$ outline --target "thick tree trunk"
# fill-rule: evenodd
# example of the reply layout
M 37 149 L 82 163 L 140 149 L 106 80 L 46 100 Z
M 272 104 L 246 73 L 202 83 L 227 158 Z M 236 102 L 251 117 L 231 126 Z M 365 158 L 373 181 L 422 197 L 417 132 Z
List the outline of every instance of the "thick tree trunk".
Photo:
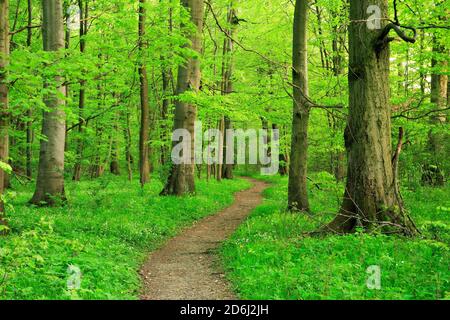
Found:
M 292 138 L 289 177 L 289 186 L 288 199 L 289 209 L 295 211 L 310 211 L 307 189 L 307 163 L 308 141 L 308 130 L 310 110 L 310 104 L 308 98 L 308 76 L 307 53 L 307 40 L 308 10 L 309 0 L 296 0 L 295 11 L 293 35 L 293 72 L 294 110 L 293 115 Z
M 41 140 L 38 175 L 35 193 L 30 203 L 41 205 L 45 203 L 49 205 L 56 204 L 57 200 L 65 200 L 64 183 L 64 158 L 65 136 L 66 132 L 65 123 L 65 113 L 63 109 L 65 102 L 59 96 L 64 96 L 65 90 L 62 84 L 63 80 L 59 76 L 55 79 L 58 86 L 59 95 L 56 92 L 48 93 L 44 101 L 49 111 L 43 114 L 42 135 L 48 139 Z M 58 51 L 64 48 L 64 30 L 62 6 L 62 0 L 42 0 L 43 10 L 43 42 L 45 51 Z
M 80 181 L 81 177 L 81 163 L 83 156 L 84 143 L 83 134 L 85 122 L 83 112 L 85 107 L 86 93 L 85 86 L 86 88 L 86 81 L 81 79 L 80 83 L 79 98 L 79 121 L 78 130 L 77 153 L 77 162 L 74 169 L 73 180 L 76 181 Z M 88 0 L 79 0 L 78 2 L 80 10 L 80 52 L 82 56 L 85 52 L 86 48 L 86 40 L 85 38 L 87 34 L 89 9 L 88 4 Z M 83 68 L 83 73 L 87 72 Z
M 176 164 L 172 164 L 171 172 L 165 187 L 161 194 L 166 195 L 183 195 L 195 192 L 195 163 L 194 159 L 195 155 L 194 149 L 195 145 L 195 137 L 194 130 L 197 113 L 196 106 L 177 99 L 175 105 L 174 129 L 185 129 L 189 131 L 191 135 L 191 159 L 188 163 Z M 177 92 L 178 95 L 191 90 L 195 92 L 199 91 L 201 78 L 200 69 L 200 62 L 197 56 L 189 59 L 186 63 L 180 66 L 178 71 Z M 201 52 L 202 44 L 203 19 L 204 13 L 204 2 L 201 0 L 181 0 L 182 5 L 190 12 L 192 22 L 196 27 L 196 32 L 190 36 L 191 45 L 191 49 L 199 53 Z
M 7 68 L 9 61 L 9 0 L 0 0 L 0 161 L 4 163 L 8 163 L 8 127 L 9 123 L 8 102 Z M 6 222 L 4 214 L 4 205 L 0 198 L 0 201 L 0 235 L 5 233 L 5 231 L 1 229 L 1 227 L 6 225 Z M 4 183 L 5 171 L 0 169 L 0 197 L 3 195 L 4 189 Z
M 350 0 L 350 21 L 363 21 L 352 23 L 349 28 L 349 90 L 350 94 L 349 103 L 349 117 L 345 137 L 349 158 L 347 183 L 343 203 L 339 214 L 334 221 L 325 227 L 325 231 L 330 231 L 340 233 L 353 232 L 358 225 L 369 231 L 378 230 L 385 232 L 400 232 L 404 234 L 414 234 L 416 230 L 413 223 L 403 211 L 400 195 L 396 192 L 397 188 L 395 176 L 391 135 L 391 113 L 389 83 L 389 58 L 390 54 L 388 45 L 380 50 L 376 50 L 375 46 L 382 30 L 370 30 L 366 25 L 368 5 L 376 5 L 381 9 L 383 26 L 387 23 L 388 11 L 388 0 Z M 398 152 L 394 158 L 398 158 Z
M 145 61 L 146 49 L 145 41 L 146 27 L 146 0 L 139 0 L 139 35 L 138 44 L 140 56 L 139 55 L 140 63 L 139 69 L 140 85 L 141 122 L 140 125 L 139 157 L 140 179 L 141 186 L 143 186 L 150 181 L 149 148 L 149 133 L 150 127 L 149 120 L 150 116 L 149 111 L 149 104 L 148 81 L 147 70 Z

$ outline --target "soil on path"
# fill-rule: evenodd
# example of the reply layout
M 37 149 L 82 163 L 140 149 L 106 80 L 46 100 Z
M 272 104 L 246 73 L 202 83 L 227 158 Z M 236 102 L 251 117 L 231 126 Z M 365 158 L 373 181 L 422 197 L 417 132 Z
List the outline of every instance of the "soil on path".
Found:
M 268 185 L 262 181 L 250 180 L 254 186 L 250 189 L 236 193 L 234 203 L 214 216 L 210 216 L 200 221 L 171 240 L 163 247 L 150 255 L 148 260 L 141 270 L 141 274 L 143 281 L 143 289 L 141 295 L 141 300 L 231 300 L 236 298 L 220 267 L 216 249 L 232 234 L 256 206 L 262 203 L 262 193 Z

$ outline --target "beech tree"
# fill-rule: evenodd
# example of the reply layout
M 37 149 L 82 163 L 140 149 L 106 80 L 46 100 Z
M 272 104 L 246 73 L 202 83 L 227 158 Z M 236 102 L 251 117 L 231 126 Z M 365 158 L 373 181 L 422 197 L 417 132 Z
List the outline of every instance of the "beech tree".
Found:
M 4 232 L 2 226 L 6 225 L 6 221 L 4 218 L 4 209 L 3 198 L 5 175 L 8 165 L 7 166 L 9 156 L 8 139 L 9 116 L 8 107 L 8 96 L 7 69 L 9 62 L 9 0 L 0 0 L 0 166 L 0 235 Z
M 388 37 L 389 31 L 394 30 L 404 39 L 411 42 L 416 41 L 408 37 L 401 30 L 398 24 L 388 22 L 388 0 L 350 0 L 349 52 L 349 118 L 345 133 L 345 141 L 348 154 L 348 174 L 343 203 L 338 215 L 324 230 L 341 233 L 352 232 L 359 226 L 369 230 L 378 230 L 389 232 L 399 232 L 410 235 L 415 234 L 417 230 L 409 217 L 404 211 L 397 180 L 398 160 L 401 151 L 403 135 L 401 134 L 395 155 L 392 148 L 391 127 L 391 111 L 389 81 L 389 71 L 390 55 L 389 44 L 394 38 Z M 381 28 L 371 28 L 367 25 L 368 11 L 369 6 L 375 6 L 380 9 L 381 15 L 374 24 L 381 23 Z
M 147 70 L 145 60 L 145 54 L 146 42 L 145 38 L 146 30 L 146 0 L 139 0 L 139 35 L 138 44 L 140 55 L 139 77 L 140 79 L 140 93 L 141 117 L 139 151 L 140 182 L 143 187 L 149 180 L 150 171 L 149 156 L 149 102 L 148 85 Z
M 48 91 L 45 97 L 45 103 L 48 110 L 44 111 L 42 127 L 42 134 L 45 138 L 41 139 L 40 149 L 38 173 L 35 192 L 30 202 L 38 205 L 45 204 L 52 205 L 56 204 L 58 200 L 65 200 L 64 181 L 64 153 L 66 129 L 65 122 L 64 100 L 65 90 L 62 77 L 57 74 L 54 79 L 49 79 L 45 86 Z M 52 52 L 57 52 L 65 47 L 64 36 L 64 29 L 62 0 L 42 0 L 43 16 L 43 23 L 42 27 L 43 37 L 43 46 L 45 51 Z M 56 89 L 51 87 L 50 82 L 54 82 Z
M 33 134 L 32 121 L 33 111 L 30 107 L 27 111 L 28 120 L 26 124 L 26 175 L 30 180 L 32 177 L 32 162 L 33 150 L 32 146 L 33 142 Z M 32 29 L 33 13 L 32 0 L 28 0 L 27 3 L 27 47 L 30 48 L 32 43 Z
M 83 156 L 84 145 L 83 136 L 83 132 L 85 124 L 84 116 L 84 112 L 86 101 L 86 80 L 82 79 L 80 82 L 79 99 L 79 116 L 78 133 L 79 135 L 77 143 L 77 161 L 75 165 L 73 177 L 73 181 L 79 181 L 81 177 L 82 170 L 81 163 Z M 79 32 L 80 38 L 80 54 L 83 55 L 86 50 L 86 36 L 88 32 L 89 6 L 89 0 L 78 0 L 78 4 L 80 12 L 80 28 Z M 83 73 L 85 74 L 87 70 L 83 69 Z
M 445 180 L 444 171 L 439 160 L 443 156 L 445 145 L 445 140 L 448 134 L 442 133 L 436 133 L 433 127 L 445 126 L 448 120 L 445 111 L 449 107 L 448 100 L 449 95 L 448 88 L 449 84 L 448 77 L 448 70 L 449 60 L 442 58 L 448 55 L 449 51 L 443 43 L 438 35 L 434 33 L 432 41 L 433 46 L 432 51 L 431 67 L 432 69 L 430 91 L 430 101 L 437 112 L 430 117 L 431 128 L 428 135 L 428 150 L 431 156 L 428 163 L 425 163 L 423 167 L 422 184 L 434 186 L 445 186 Z M 436 6 L 436 10 L 442 6 L 444 2 L 439 2 Z M 441 18 L 446 21 L 446 17 Z
M 226 30 L 227 34 L 225 36 L 223 47 L 222 76 L 222 88 L 221 90 L 223 95 L 231 94 L 233 91 L 233 56 L 235 31 L 237 25 L 239 24 L 235 9 L 233 7 L 233 3 L 231 2 L 228 7 L 227 18 L 228 30 Z M 222 168 L 221 176 L 226 179 L 233 179 L 233 164 L 226 164 L 227 145 L 226 134 L 227 130 L 231 130 L 233 127 L 232 121 L 229 116 L 225 116 L 223 125 L 224 127 L 223 157 L 224 161 Z
M 296 0 L 295 7 L 293 33 L 293 61 L 292 65 L 293 79 L 293 98 L 294 106 L 292 130 L 292 137 L 290 163 L 289 178 L 289 190 L 288 194 L 289 210 L 308 211 L 310 210 L 307 188 L 308 130 L 311 105 L 309 101 L 307 47 L 307 41 L 309 0 Z
M 191 157 L 185 163 L 177 164 L 172 164 L 171 171 L 166 184 L 162 192 L 163 195 L 183 195 L 195 192 L 195 156 L 194 152 L 195 140 L 194 128 L 197 115 L 197 109 L 194 104 L 186 102 L 178 98 L 175 102 L 174 129 L 184 129 L 188 130 L 191 136 Z M 188 91 L 198 92 L 201 78 L 199 56 L 191 56 L 178 69 L 177 89 L 176 94 L 180 95 Z M 202 50 L 202 36 L 204 12 L 204 4 L 203 0 L 181 0 L 181 5 L 191 14 L 191 21 L 195 27 L 195 31 L 189 37 L 191 49 L 199 55 Z

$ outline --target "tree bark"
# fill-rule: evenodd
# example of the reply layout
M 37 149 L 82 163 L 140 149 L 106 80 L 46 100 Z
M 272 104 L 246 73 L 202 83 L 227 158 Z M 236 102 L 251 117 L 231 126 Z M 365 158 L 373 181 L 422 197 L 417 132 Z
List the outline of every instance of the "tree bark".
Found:
M 446 158 L 443 154 L 443 150 L 445 147 L 445 134 L 440 133 L 436 133 L 430 130 L 428 136 L 428 144 L 427 149 L 431 156 L 428 163 L 423 166 L 422 173 L 422 185 L 438 186 L 442 186 L 446 183 L 439 159 Z M 448 77 L 444 72 L 440 73 L 438 69 L 445 70 L 448 66 L 448 61 L 440 61 L 434 56 L 431 63 L 433 70 L 431 77 L 431 93 L 430 102 L 435 105 L 435 109 L 444 109 L 447 107 L 448 85 Z M 433 115 L 430 119 L 430 123 L 433 125 L 442 125 L 447 122 L 447 118 L 445 112 L 441 112 Z M 433 39 L 433 55 L 443 55 L 447 52 L 445 46 L 439 44 L 436 35 Z
M 233 91 L 233 83 L 232 79 L 233 71 L 233 55 L 234 43 L 231 38 L 234 38 L 236 26 L 238 25 L 236 13 L 234 8 L 230 3 L 227 16 L 228 31 L 229 37 L 225 37 L 224 42 L 223 52 L 222 73 L 222 95 L 230 95 Z M 224 116 L 224 133 L 223 137 L 224 141 L 223 146 L 223 156 L 222 177 L 225 179 L 233 179 L 233 164 L 226 164 L 227 146 L 226 134 L 227 130 L 233 129 L 233 125 L 232 121 L 229 116 Z
M 388 0 L 350 0 L 350 21 L 364 21 L 350 24 L 349 32 L 349 117 L 345 135 L 346 146 L 349 156 L 347 181 L 343 203 L 339 215 L 323 230 L 341 233 L 353 232 L 357 227 L 361 227 L 368 231 L 377 230 L 388 233 L 395 232 L 411 235 L 416 233 L 415 225 L 403 211 L 400 197 L 395 191 L 397 182 L 395 178 L 391 133 L 391 114 L 389 80 L 389 44 L 380 49 L 375 47 L 383 30 L 371 30 L 365 25 L 367 18 L 367 9 L 369 5 L 376 5 L 382 10 L 382 26 L 387 25 L 388 11 Z
M 33 113 L 31 107 L 27 111 L 26 134 L 26 175 L 30 180 L 32 177 L 32 158 L 33 152 L 32 148 L 33 140 L 33 130 L 32 126 L 33 122 L 32 121 Z M 27 34 L 27 47 L 30 48 L 32 43 L 32 22 L 33 18 L 32 13 L 32 0 L 27 0 L 27 15 L 28 19 Z
M 342 12 L 333 10 L 331 15 L 339 17 L 339 23 L 334 22 L 333 29 L 333 39 L 332 43 L 333 59 L 333 75 L 337 78 L 342 76 L 344 72 L 343 63 L 343 52 L 345 37 L 345 33 L 338 26 L 345 23 L 346 16 Z M 346 175 L 345 160 L 345 151 L 338 151 L 332 152 L 333 164 L 333 172 L 337 181 L 340 182 L 344 180 Z M 336 118 L 335 110 L 331 110 L 329 113 L 332 123 L 331 128 L 335 134 L 341 131 L 345 125 L 337 116 Z M 341 94 L 340 90 L 337 94 Z
M 7 70 L 9 62 L 9 0 L 0 0 L 0 161 L 7 164 L 9 155 L 8 138 L 9 115 L 8 108 L 8 95 Z M 4 202 L 0 199 L 0 227 L 7 225 L 4 213 Z M 4 196 L 3 195 L 4 189 L 4 180 L 6 172 L 0 169 L 0 197 Z M 0 230 L 0 235 L 6 233 L 0 229 Z
M 123 129 L 125 142 L 126 144 L 125 149 L 127 166 L 128 176 L 128 180 L 132 182 L 133 174 L 133 164 L 132 166 L 133 160 L 131 151 L 132 145 L 131 137 L 131 133 L 130 114 L 128 107 L 129 109 L 128 105 L 124 115 L 124 120 L 125 126 Z
M 195 140 L 194 129 L 197 113 L 197 109 L 195 105 L 177 99 L 175 105 L 174 129 L 185 129 L 189 131 L 191 135 L 191 159 L 185 163 L 172 165 L 168 180 L 161 194 L 166 195 L 177 195 L 179 196 L 187 194 L 195 193 L 195 167 L 194 154 Z M 184 64 L 180 66 L 178 71 L 177 90 L 178 95 L 182 94 L 187 91 L 192 91 L 197 92 L 200 87 L 200 81 L 201 77 L 200 70 L 200 62 L 198 57 L 191 57 Z M 181 0 L 182 5 L 191 15 L 191 20 L 196 28 L 196 32 L 189 37 L 191 49 L 200 54 L 202 50 L 202 34 L 203 28 L 204 6 L 203 0 Z
M 85 124 L 83 112 L 85 107 L 86 93 L 85 86 L 86 88 L 86 80 L 80 80 L 79 101 L 79 121 L 78 130 L 77 153 L 77 161 L 75 165 L 73 177 L 73 181 L 80 181 L 81 177 L 81 163 L 83 156 L 84 143 L 83 136 L 84 126 Z M 86 40 L 85 38 L 87 34 L 89 10 L 88 4 L 88 0 L 79 0 L 78 2 L 80 10 L 80 54 L 83 55 L 86 49 Z M 83 74 L 87 70 L 83 69 Z
M 170 83 L 172 78 L 171 73 L 171 69 L 167 67 L 163 67 L 162 72 L 162 84 L 163 94 L 161 110 L 161 118 L 163 122 L 161 128 L 161 132 L 160 139 L 165 142 L 167 141 L 168 129 L 167 121 L 169 113 L 169 109 L 171 104 L 171 101 L 169 97 L 170 93 Z M 165 145 L 162 145 L 161 148 L 160 162 L 163 166 L 166 164 L 169 152 L 169 148 Z
M 283 143 L 282 142 L 280 146 L 279 161 L 280 165 L 279 166 L 279 173 L 281 176 L 285 176 L 288 175 L 288 166 L 289 160 L 288 162 L 288 157 L 285 144 Z M 280 127 L 276 123 L 272 124 L 272 129 L 273 131 L 278 130 L 280 130 Z
M 175 91 L 173 80 L 173 75 L 171 62 L 172 54 L 172 48 L 170 47 L 169 53 L 168 57 L 161 56 L 162 68 L 162 96 L 161 116 L 162 122 L 160 139 L 164 142 L 160 149 L 161 154 L 160 157 L 160 162 L 162 166 L 165 166 L 168 160 L 170 148 L 166 144 L 168 135 L 169 127 L 167 122 L 169 114 L 169 109 L 171 105 L 171 100 L 169 96 L 173 95 Z M 173 32 L 173 8 L 169 6 L 168 15 L 168 30 L 170 37 Z M 172 0 L 169 0 L 170 6 Z
M 63 109 L 65 101 L 59 97 L 65 95 L 65 89 L 62 84 L 62 78 L 57 75 L 56 80 L 59 96 L 56 92 L 48 93 L 44 99 L 49 112 L 45 111 L 43 116 L 42 135 L 46 137 L 46 140 L 41 140 L 40 148 L 39 165 L 36 189 L 33 197 L 31 203 L 39 205 L 45 204 L 50 205 L 54 205 L 60 200 L 65 200 L 64 183 L 64 152 L 66 128 L 65 127 L 65 113 Z M 64 30 L 62 0 L 42 0 L 43 10 L 43 38 L 44 50 L 57 52 L 65 47 L 64 38 Z
M 222 116 L 218 122 L 218 129 L 221 133 L 221 138 L 219 142 L 218 148 L 219 149 L 215 151 L 218 152 L 218 156 L 216 157 L 220 160 L 219 161 L 216 166 L 216 180 L 220 182 L 221 180 L 222 182 L 223 174 L 223 161 L 220 159 L 224 159 L 224 142 L 225 122 L 225 118 L 223 117 Z
M 310 211 L 307 189 L 307 172 L 308 132 L 310 109 L 308 86 L 307 44 L 307 38 L 308 12 L 309 0 L 296 0 L 293 33 L 293 90 L 294 106 L 292 132 L 292 138 L 289 175 L 289 186 L 288 199 L 289 209 L 295 211 Z
M 121 174 L 120 170 L 119 157 L 118 155 L 119 151 L 118 140 L 117 136 L 119 129 L 118 118 L 118 114 L 116 114 L 114 120 L 113 128 L 113 132 L 111 134 L 110 155 L 110 173 L 114 175 L 118 176 Z
M 139 0 L 139 31 L 138 33 L 139 37 L 138 41 L 140 65 L 139 66 L 140 90 L 141 119 L 140 128 L 139 154 L 140 180 L 141 186 L 143 186 L 149 182 L 150 178 L 149 149 L 149 131 L 150 127 L 149 120 L 150 122 L 149 105 L 148 80 L 147 71 L 145 60 L 146 50 L 146 42 L 145 38 L 146 30 L 146 0 Z

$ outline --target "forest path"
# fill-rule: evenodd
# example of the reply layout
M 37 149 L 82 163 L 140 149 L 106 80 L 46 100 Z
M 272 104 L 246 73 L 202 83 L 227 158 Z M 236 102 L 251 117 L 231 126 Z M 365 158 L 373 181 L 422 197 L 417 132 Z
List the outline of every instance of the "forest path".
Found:
M 251 179 L 247 179 L 254 184 L 252 188 L 235 194 L 235 200 L 233 204 L 215 215 L 204 218 L 171 240 L 163 247 L 150 255 L 148 260 L 141 270 L 141 275 L 144 283 L 141 295 L 141 300 L 230 300 L 236 298 L 220 267 L 219 259 L 215 250 L 232 234 L 256 206 L 262 203 L 262 192 L 268 187 L 267 183 Z

